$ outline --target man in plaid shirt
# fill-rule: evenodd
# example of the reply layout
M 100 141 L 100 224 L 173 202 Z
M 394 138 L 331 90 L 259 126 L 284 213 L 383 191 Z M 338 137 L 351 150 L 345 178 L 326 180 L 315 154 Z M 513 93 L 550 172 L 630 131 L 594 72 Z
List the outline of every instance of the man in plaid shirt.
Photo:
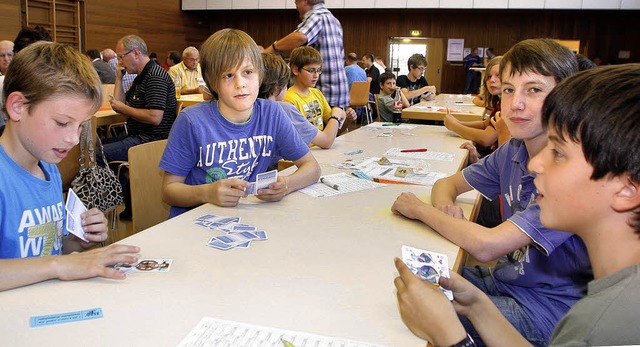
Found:
M 324 0 L 296 0 L 295 3 L 302 20 L 296 30 L 283 38 L 276 41 L 264 51 L 268 53 L 279 53 L 283 51 L 289 52 L 294 48 L 304 45 L 308 45 L 319 51 L 323 60 L 322 72 L 317 83 L 317 88 L 321 90 L 331 107 L 346 108 L 349 104 L 349 95 L 348 84 L 344 67 L 344 56 L 343 31 L 340 23 L 325 6 Z M 351 113 L 347 111 L 347 119 Z

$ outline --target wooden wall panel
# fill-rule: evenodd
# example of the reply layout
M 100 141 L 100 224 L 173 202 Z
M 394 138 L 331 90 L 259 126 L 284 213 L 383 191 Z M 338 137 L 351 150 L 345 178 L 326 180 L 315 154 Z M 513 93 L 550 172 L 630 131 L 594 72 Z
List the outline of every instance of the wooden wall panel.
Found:
M 441 38 L 465 38 L 465 47 L 493 47 L 499 55 L 504 53 L 515 43 L 526 38 L 548 37 L 562 39 L 582 40 L 581 51 L 590 57 L 599 56 L 604 62 L 613 63 L 640 62 L 640 11 L 629 11 L 515 10 L 333 10 L 334 15 L 341 21 L 344 31 L 345 52 L 355 52 L 361 55 L 368 52 L 384 56 L 388 55 L 386 44 L 389 36 L 409 36 L 410 30 L 421 30 L 424 37 Z M 296 10 L 263 11 L 215 11 L 207 13 L 211 31 L 230 26 L 244 30 L 254 37 L 259 44 L 267 45 L 293 30 L 299 22 Z M 442 90 L 446 92 L 461 92 L 465 74 L 460 63 L 445 63 L 443 70 Z M 631 51 L 631 59 L 621 60 L 616 57 L 621 49 Z
M 424 37 L 441 38 L 464 38 L 466 47 L 491 46 L 500 55 L 515 43 L 525 38 L 546 37 L 582 40 L 581 51 L 590 57 L 597 56 L 610 63 L 640 62 L 640 11 L 594 10 L 458 10 L 423 9 L 395 10 L 345 9 L 332 11 L 341 22 L 344 29 L 345 52 L 355 52 L 361 55 L 368 52 L 384 56 L 388 54 L 386 46 L 389 36 L 409 36 L 410 30 L 421 30 Z M 86 0 L 87 20 L 87 48 L 113 48 L 120 37 L 132 33 L 139 35 L 147 42 L 150 51 L 158 52 L 159 59 L 163 60 L 169 50 L 181 50 L 189 45 L 199 46 L 214 31 L 227 27 L 239 28 L 247 32 L 261 45 L 267 45 L 295 29 L 299 22 L 298 14 L 294 9 L 274 10 L 182 11 L 180 0 L 157 0 L 152 2 L 141 0 L 114 1 L 110 0 Z M 0 27 L 5 38 L 13 39 L 20 27 L 19 18 L 19 0 L 0 0 Z M 442 90 L 446 92 L 460 92 L 464 81 L 464 72 L 460 64 L 445 63 L 442 76 Z M 617 59 L 619 50 L 631 51 L 631 58 L 624 60 Z
M 21 13 L 19 1 L 13 0 L 0 0 L 0 40 L 8 40 L 13 41 L 15 38 L 21 27 Z

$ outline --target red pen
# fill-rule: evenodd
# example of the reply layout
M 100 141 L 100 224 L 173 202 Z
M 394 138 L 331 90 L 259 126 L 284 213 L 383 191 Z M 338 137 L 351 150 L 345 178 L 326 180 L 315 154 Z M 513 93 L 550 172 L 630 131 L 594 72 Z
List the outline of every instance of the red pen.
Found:
M 426 152 L 427 150 L 427 148 L 420 148 L 418 149 L 406 149 L 399 151 L 403 153 L 420 152 Z

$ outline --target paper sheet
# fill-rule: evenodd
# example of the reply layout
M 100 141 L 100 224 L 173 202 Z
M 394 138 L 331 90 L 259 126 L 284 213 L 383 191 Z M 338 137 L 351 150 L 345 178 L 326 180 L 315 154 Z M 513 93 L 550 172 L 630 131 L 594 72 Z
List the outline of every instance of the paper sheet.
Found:
M 208 317 L 204 317 L 180 343 L 177 347 L 184 347 L 227 346 L 260 347 L 281 347 L 285 346 L 304 347 L 308 346 L 327 347 L 349 346 L 350 347 L 384 347 L 380 345 L 306 333 L 273 328 L 243 323 L 224 320 Z
M 324 183 L 319 182 L 299 190 L 301 192 L 313 197 L 321 197 L 334 196 L 347 193 L 376 188 L 385 185 L 363 179 L 344 173 L 340 173 L 336 174 L 322 176 L 325 178 L 338 185 L 338 189 L 335 189 Z

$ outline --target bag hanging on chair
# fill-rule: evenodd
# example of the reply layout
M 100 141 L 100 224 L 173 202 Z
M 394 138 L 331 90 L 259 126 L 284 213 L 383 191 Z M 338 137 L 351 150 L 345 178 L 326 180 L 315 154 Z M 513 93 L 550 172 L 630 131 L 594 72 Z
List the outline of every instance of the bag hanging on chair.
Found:
M 71 183 L 71 187 L 88 209 L 95 207 L 105 213 L 115 208 L 123 202 L 123 189 L 118 179 L 112 170 L 108 166 L 102 167 L 97 165 L 93 140 L 91 120 L 83 126 L 80 142 L 80 168 L 78 174 Z M 95 137 L 98 147 L 98 154 L 101 155 L 103 162 L 106 163 L 103 147 L 99 137 Z M 85 163 L 85 146 L 89 148 L 89 163 Z

